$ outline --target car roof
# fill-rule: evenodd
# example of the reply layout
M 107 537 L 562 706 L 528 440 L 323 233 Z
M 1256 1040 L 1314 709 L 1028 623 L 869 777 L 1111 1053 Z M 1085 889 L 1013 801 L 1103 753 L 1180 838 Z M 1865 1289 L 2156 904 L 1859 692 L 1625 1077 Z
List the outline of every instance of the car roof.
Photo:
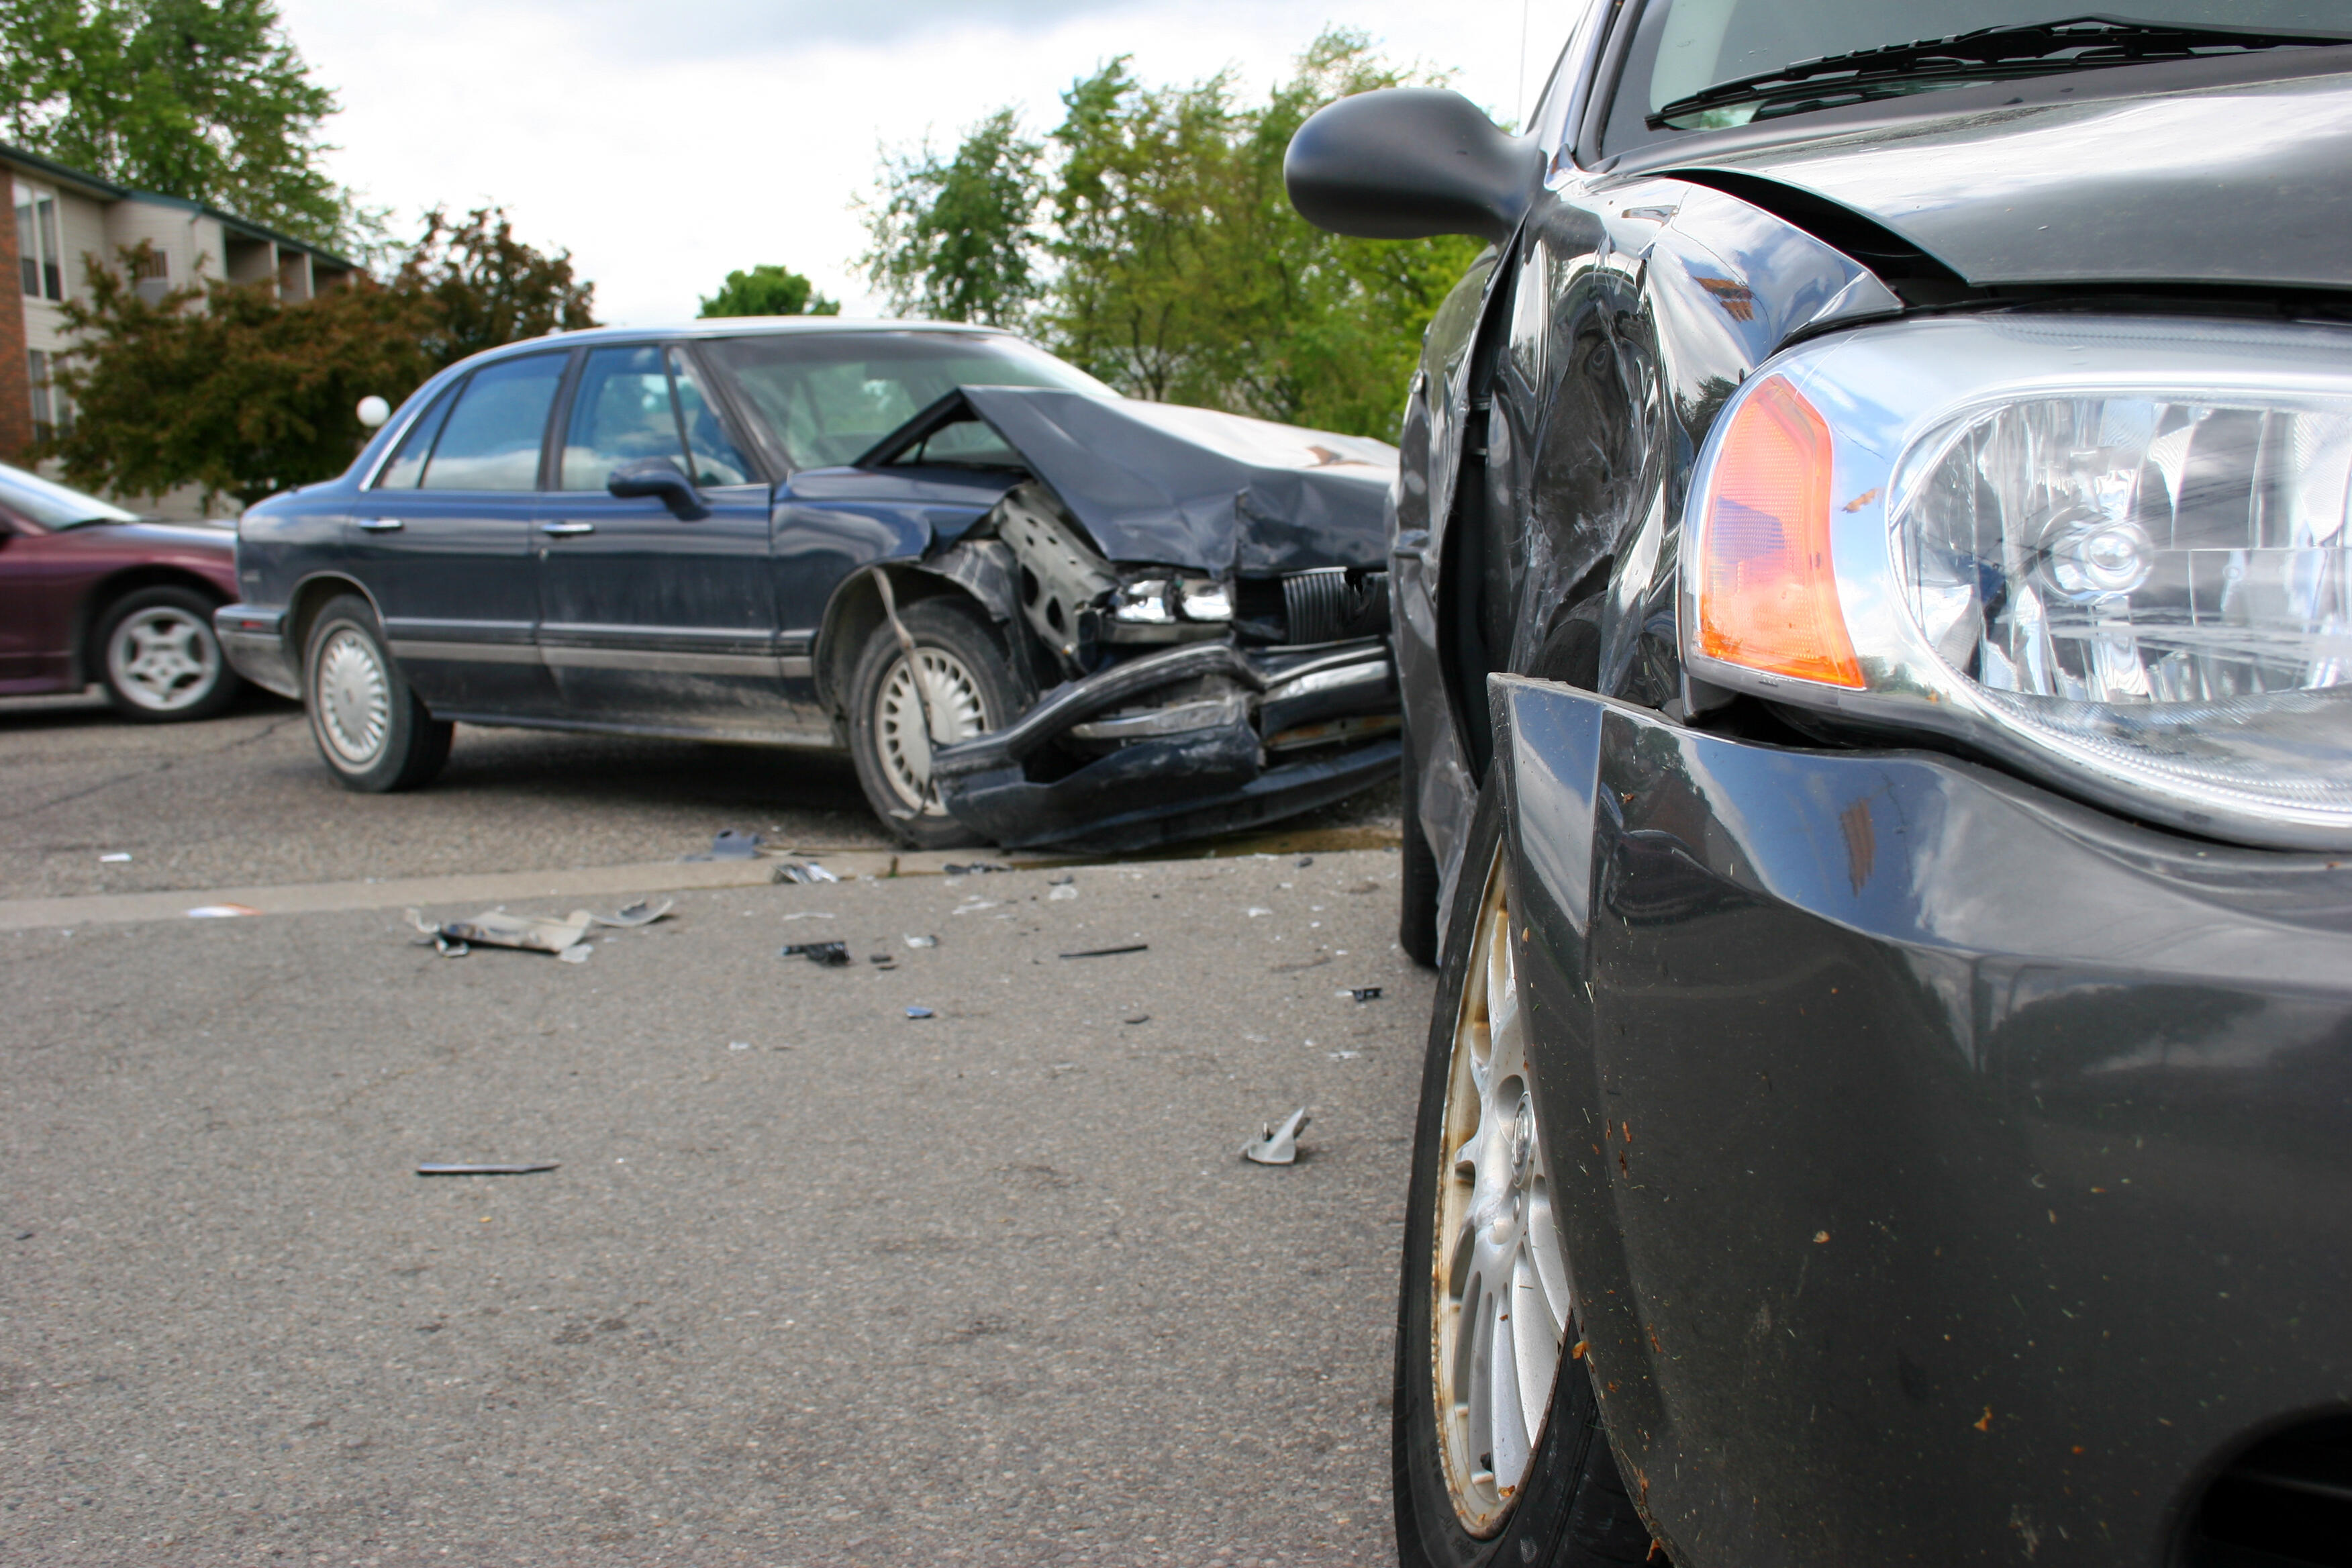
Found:
M 910 331 L 1000 337 L 1018 337 L 999 327 L 916 319 L 845 318 L 828 316 L 699 318 L 685 321 L 624 326 L 607 326 L 554 332 L 483 351 L 462 363 L 475 363 L 555 346 L 642 342 L 650 339 L 703 339 L 748 336 L 841 335 Z

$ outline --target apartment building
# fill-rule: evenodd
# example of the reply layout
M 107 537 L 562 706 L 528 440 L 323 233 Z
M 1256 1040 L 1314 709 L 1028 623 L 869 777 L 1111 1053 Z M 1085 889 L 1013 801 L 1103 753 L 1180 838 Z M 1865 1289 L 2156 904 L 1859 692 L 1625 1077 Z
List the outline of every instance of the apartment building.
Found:
M 71 346 L 60 309 L 65 300 L 87 297 L 86 258 L 114 267 L 121 250 L 148 240 L 153 248 L 133 286 L 153 297 L 202 278 L 270 284 L 287 301 L 306 300 L 349 281 L 359 267 L 345 258 L 200 203 L 123 187 L 0 142 L 0 174 L 13 184 L 12 213 L 0 220 L 0 280 L 13 275 L 19 280 L 21 310 L 0 309 L 0 460 L 20 461 L 36 440 L 71 424 L 72 409 L 53 379 L 58 356 Z

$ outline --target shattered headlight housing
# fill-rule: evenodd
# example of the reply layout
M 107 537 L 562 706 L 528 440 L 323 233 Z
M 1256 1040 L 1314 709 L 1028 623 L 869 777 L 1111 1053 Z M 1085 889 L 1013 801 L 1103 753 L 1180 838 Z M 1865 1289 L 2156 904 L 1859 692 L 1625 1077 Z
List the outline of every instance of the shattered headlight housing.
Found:
M 1800 346 L 1751 374 L 1717 420 L 1696 476 L 1686 517 L 1681 615 L 1694 709 L 1725 688 L 1830 711 L 1863 723 L 1938 731 L 2127 814 L 2247 844 L 2315 849 L 2352 848 L 2352 331 L 2331 326 L 2114 318 L 1983 316 L 1877 326 Z
M 1180 620 L 1199 623 L 1221 623 L 1232 620 L 1231 596 L 1223 584 L 1205 578 L 1154 576 L 1129 580 L 1114 591 L 1109 607 L 1113 620 L 1126 625 L 1172 626 Z

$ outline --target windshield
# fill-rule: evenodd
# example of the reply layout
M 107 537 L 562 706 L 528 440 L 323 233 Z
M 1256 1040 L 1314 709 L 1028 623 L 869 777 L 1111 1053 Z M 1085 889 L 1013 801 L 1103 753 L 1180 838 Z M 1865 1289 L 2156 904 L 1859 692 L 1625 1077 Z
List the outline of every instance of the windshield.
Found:
M 2352 6 L 2342 0 L 2139 0 L 2111 9 L 2041 0 L 1654 0 L 1644 9 L 1611 115 L 1607 141 L 1621 147 L 1654 133 L 1741 125 L 1758 118 L 1853 101 L 1862 93 L 1807 89 L 1802 82 L 1659 117 L 1706 89 L 1826 58 L 1956 37 L 1982 29 L 2084 20 L 2161 27 L 2183 26 L 2266 33 L 2341 35 L 2352 29 Z M 1979 72 L 1934 70 L 1874 83 L 1869 97 L 1999 79 L 2015 70 L 2012 64 Z M 2063 58 L 2046 62 L 2064 69 Z
M 936 400 L 961 385 L 1045 386 L 1114 396 L 1109 388 L 1076 368 L 1012 336 L 916 331 L 759 334 L 706 342 L 703 349 L 761 420 L 793 468 L 847 465 Z
M 136 514 L 19 468 L 0 463 L 0 503 L 47 530 L 65 529 L 92 522 L 129 522 L 140 521 Z

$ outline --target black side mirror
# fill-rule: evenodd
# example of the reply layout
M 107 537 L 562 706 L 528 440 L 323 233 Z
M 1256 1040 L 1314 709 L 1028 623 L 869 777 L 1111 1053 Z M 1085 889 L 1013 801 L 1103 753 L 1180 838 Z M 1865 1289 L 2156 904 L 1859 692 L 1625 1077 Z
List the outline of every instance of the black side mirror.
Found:
M 626 499 L 651 497 L 659 498 L 679 521 L 698 521 L 710 515 L 710 510 L 687 475 L 669 458 L 653 458 L 631 461 L 614 469 L 608 478 L 608 490 L 614 497 Z
M 1460 233 L 1501 244 L 1515 231 L 1542 178 L 1544 157 L 1531 138 L 1509 137 L 1457 91 L 1402 87 L 1362 93 L 1326 106 L 1299 127 L 1286 150 L 1284 174 L 1292 204 L 1307 221 L 1334 233 L 1373 238 L 1412 238 Z

